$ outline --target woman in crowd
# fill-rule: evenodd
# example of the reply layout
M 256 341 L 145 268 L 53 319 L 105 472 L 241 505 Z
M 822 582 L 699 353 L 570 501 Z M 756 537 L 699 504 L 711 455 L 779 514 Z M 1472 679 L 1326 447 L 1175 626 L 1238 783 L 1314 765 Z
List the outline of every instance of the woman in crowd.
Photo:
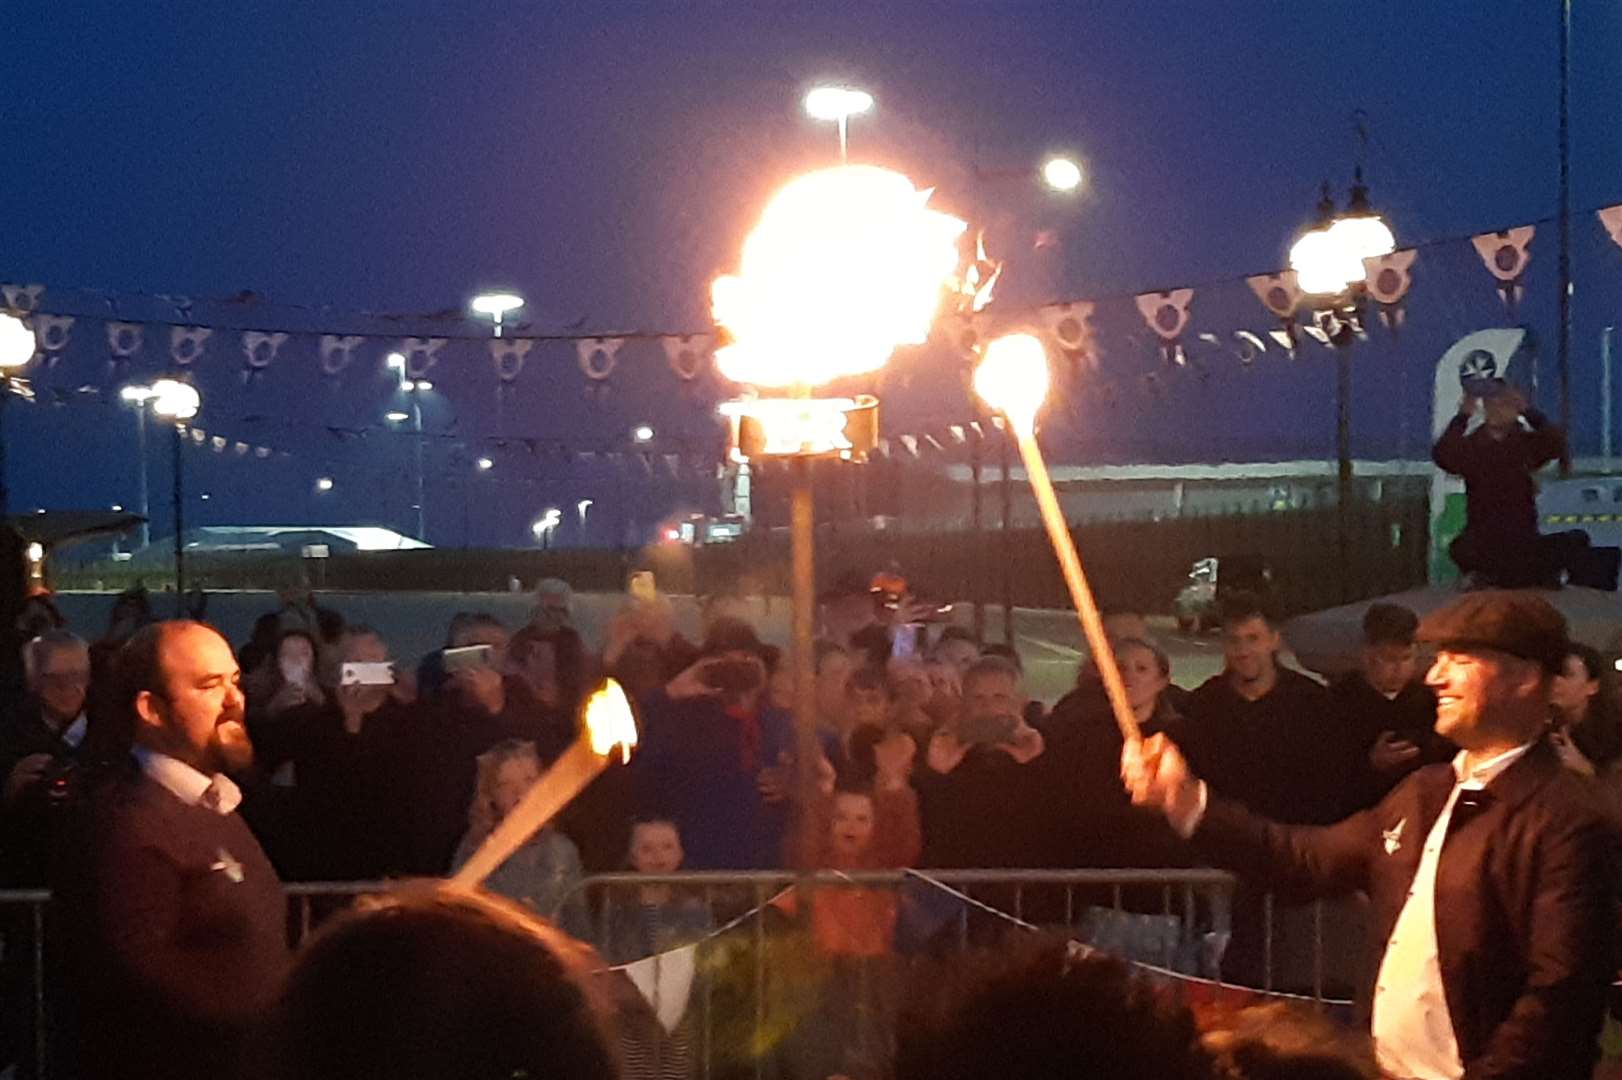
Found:
M 1550 683 L 1551 716 L 1550 740 L 1566 767 L 1583 775 L 1599 779 L 1602 786 L 1622 804 L 1622 717 L 1613 675 L 1598 652 L 1587 645 L 1573 644 L 1565 657 L 1561 671 Z
M 243 688 L 249 711 L 259 717 L 272 718 L 291 708 L 308 704 L 319 706 L 325 703 L 325 696 L 318 683 L 316 675 L 320 657 L 318 643 L 309 632 L 294 629 L 282 632 L 263 662 L 243 677 Z
M 585 939 L 590 933 L 590 923 L 580 890 L 582 875 L 579 855 L 574 843 L 551 826 L 541 828 L 485 880 L 486 889 L 523 904 L 577 938 Z M 470 827 L 456 851 L 454 865 L 459 868 L 468 861 L 494 829 L 521 800 L 541 774 L 541 764 L 533 743 L 508 739 L 478 757 L 475 792 L 469 810 Z

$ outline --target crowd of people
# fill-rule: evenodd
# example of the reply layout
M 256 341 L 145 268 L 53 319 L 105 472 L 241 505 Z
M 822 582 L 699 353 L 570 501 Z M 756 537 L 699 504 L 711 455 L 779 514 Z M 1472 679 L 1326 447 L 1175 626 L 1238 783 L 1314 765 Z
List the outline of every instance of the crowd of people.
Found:
M 790 667 L 737 596 L 709 596 L 690 639 L 668 601 L 637 580 L 598 643 L 582 639 L 565 582 L 544 580 L 522 627 L 473 609 L 450 619 L 442 646 L 419 658 L 397 657 L 386 634 L 290 589 L 235 648 L 207 623 L 200 594 L 188 620 L 156 621 L 142 590 L 121 595 L 94 641 L 67 625 L 46 594 L 30 598 L 19 621 L 25 692 L 0 712 L 0 888 L 50 888 L 49 917 L 0 905 L 0 1062 L 31 1076 L 33 1046 L 48 1044 L 54 1076 L 688 1076 L 734 1065 L 660 997 L 663 975 L 637 966 L 727 931 L 737 913 L 802 929 L 794 969 L 819 989 L 759 1028 L 740 1061 L 797 1078 L 956 1076 L 1586 1078 L 1617 963 L 1616 841 L 1622 817 L 1622 717 L 1608 658 L 1570 639 L 1563 617 L 1538 594 L 1489 587 L 1556 584 L 1583 569 L 1614 577 L 1603 551 L 1537 539 L 1529 474 L 1563 449 L 1562 436 L 1505 386 L 1466 402 L 1435 448 L 1438 465 L 1465 477 L 1469 524 L 1453 550 L 1472 588 L 1427 618 L 1388 602 L 1368 606 L 1354 668 L 1328 684 L 1286 666 L 1279 624 L 1264 597 L 1233 592 L 1221 604 L 1221 673 L 1186 689 L 1143 613 L 1106 611 L 1103 628 L 1141 739 L 1126 740 L 1093 657 L 1052 707 L 1028 695 L 1019 651 L 943 620 L 894 574 L 841 576 L 820 600 L 812 761 L 800 762 Z M 1272 911 L 1262 899 L 1363 894 L 1378 955 L 1365 1038 L 1280 1007 L 1195 1018 L 1122 964 L 1122 958 L 1204 973 L 1213 958 L 1174 955 L 1208 914 L 1122 889 L 981 888 L 975 901 L 1015 937 L 967 933 L 941 956 L 921 942 L 906 895 L 847 875 L 892 869 L 1069 870 L 1206 866 L 1241 872 L 1221 973 L 1254 981 Z M 468 862 L 578 734 L 581 701 L 608 676 L 635 701 L 639 746 L 628 766 L 608 770 L 470 892 L 443 882 Z M 681 871 L 829 871 L 770 897 L 686 887 Z M 284 882 L 323 882 L 308 910 L 320 930 L 292 953 Z M 1149 957 L 1121 929 L 1124 910 L 1159 937 Z M 724 975 L 693 972 L 682 976 L 727 1001 Z M 632 887 L 592 893 L 585 882 L 611 872 Z
M 53 887 L 69 963 L 64 1010 L 81 1021 L 84 1075 L 123 1075 L 156 1046 L 193 1045 L 197 1075 L 230 1075 L 234 1025 L 271 1006 L 287 963 L 281 882 L 444 878 L 465 861 L 575 736 L 580 699 L 605 675 L 619 679 L 637 703 L 641 745 L 628 767 L 611 770 L 489 877 L 484 887 L 514 905 L 498 915 L 434 901 L 346 916 L 340 936 L 390 911 L 518 924 L 518 908 L 622 964 L 702 938 L 715 927 L 715 910 L 664 877 L 681 870 L 1176 867 L 1257 859 L 1204 842 L 1163 777 L 1145 781 L 1140 750 L 1199 782 L 1215 828 L 1233 831 L 1239 814 L 1283 828 L 1368 820 L 1404 790 L 1403 778 L 1460 754 L 1438 717 L 1436 668 L 1426 684 L 1417 615 L 1388 603 L 1368 608 L 1357 669 L 1328 685 L 1284 666 L 1278 622 L 1258 597 L 1229 596 L 1222 615 L 1223 671 L 1191 691 L 1177 686 L 1168 656 L 1141 613 L 1111 611 L 1104 621 L 1131 707 L 1149 742 L 1125 747 L 1096 666 L 1088 660 L 1052 709 L 1027 698 L 1017 650 L 979 643 L 963 626 L 935 623 L 904 593 L 847 576 L 823 598 L 816 661 L 818 783 L 807 804 L 797 788 L 787 666 L 732 596 L 707 599 L 697 642 L 680 634 L 667 598 L 627 599 L 595 651 L 573 629 L 566 590 L 546 582 L 530 623 L 514 629 L 479 611 L 456 614 L 440 648 L 413 665 L 396 658 L 383 634 L 293 593 L 235 649 L 200 621 L 154 622 L 138 593 L 119 599 L 106 634 L 89 643 L 64 625 L 40 625 L 24 649 L 27 696 L 0 728 L 5 885 Z M 1622 805 L 1622 730 L 1607 664 L 1560 633 L 1539 704 L 1535 739 L 1609 811 Z M 899 902 L 893 889 L 814 890 L 804 906 L 812 941 L 831 959 L 886 957 L 894 951 Z M 588 873 L 629 870 L 650 878 L 630 895 L 591 904 L 580 886 Z M 7 985 L 13 1004 L 34 930 L 13 918 L 5 924 Z M 1023 897 L 1025 919 L 1061 922 L 1038 893 Z M 1123 787 L 1122 754 L 1141 772 Z M 776 905 L 792 917 L 801 905 L 792 893 Z M 7 1004 L 12 1036 L 27 1028 Z M 848 1075 L 837 1060 L 812 1072 Z M 1234 951 L 1243 958 L 1243 904 Z M 177 1014 L 203 1026 L 174 1028 Z

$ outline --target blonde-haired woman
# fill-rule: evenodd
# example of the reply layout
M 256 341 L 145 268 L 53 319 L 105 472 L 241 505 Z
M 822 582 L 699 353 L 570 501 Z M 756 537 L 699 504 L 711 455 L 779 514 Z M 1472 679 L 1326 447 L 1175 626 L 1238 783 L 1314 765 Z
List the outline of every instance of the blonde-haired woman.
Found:
M 576 845 L 549 825 L 539 831 L 484 881 L 485 889 L 525 905 L 582 941 L 590 937 L 590 923 L 581 891 L 582 869 Z M 457 848 L 454 865 L 461 867 L 541 776 L 541 763 L 533 743 L 515 739 L 501 742 L 478 757 L 476 788 L 469 809 L 469 830 Z

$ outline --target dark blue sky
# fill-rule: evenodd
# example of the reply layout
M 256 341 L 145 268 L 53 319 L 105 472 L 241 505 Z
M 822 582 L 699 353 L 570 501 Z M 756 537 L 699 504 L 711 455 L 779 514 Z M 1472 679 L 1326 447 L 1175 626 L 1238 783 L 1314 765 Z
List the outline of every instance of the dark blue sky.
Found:
M 265 306 L 220 319 L 278 322 L 274 304 L 408 313 L 454 308 L 484 284 L 511 284 L 528 297 L 533 331 L 691 328 L 706 326 L 708 281 L 733 265 L 741 238 L 775 185 L 832 157 L 833 134 L 800 115 L 799 97 L 818 77 L 844 76 L 874 91 L 879 109 L 852 128 L 853 157 L 900 167 L 951 208 L 972 203 L 971 163 L 1007 168 L 1065 148 L 1084 159 L 1091 181 L 1082 199 L 1058 202 L 1019 182 L 980 188 L 996 254 L 1009 260 L 1008 305 L 1224 280 L 1279 267 L 1325 176 L 1343 190 L 1358 153 L 1350 114 L 1364 109 L 1374 138 L 1363 159 L 1375 197 L 1405 246 L 1538 219 L 1555 211 L 1556 4 L 1022 3 L 549 4 L 399 0 L 395 3 L 49 4 L 12 20 L 0 84 L 0 280 L 207 298 L 254 289 Z M 196 454 L 197 521 L 331 519 L 406 522 L 405 442 L 383 434 L 339 444 L 324 426 L 373 427 L 392 400 L 373 351 L 341 380 L 321 380 L 308 343 L 298 344 L 255 386 L 243 387 L 236 343 L 219 343 L 197 376 L 207 397 L 202 427 L 295 451 L 268 465 Z M 1332 363 L 1315 351 L 1292 363 L 1271 354 L 1248 371 L 1213 357 L 1208 379 L 1169 371 L 1151 394 L 1141 376 L 1164 369 L 1129 299 L 1101 304 L 1102 378 L 1116 394 L 1082 393 L 1048 423 L 1055 456 L 1072 461 L 1247 460 L 1332 454 Z M 569 348 L 535 353 L 516 393 L 499 408 L 487 356 L 453 352 L 434 374 L 441 396 L 428 425 L 465 439 L 504 432 L 599 446 L 652 419 L 670 451 L 711 438 L 707 400 L 685 401 L 655 351 L 630 352 L 606 402 L 587 403 Z M 1405 336 L 1360 348 L 1355 416 L 1358 456 L 1416 455 L 1424 444 L 1431 365 L 1453 337 L 1506 320 L 1487 275 L 1466 243 L 1421 253 Z M 7 410 L 15 507 L 133 502 L 133 421 L 102 405 Z M 467 499 L 473 540 L 515 543 L 539 507 L 587 496 L 652 517 L 679 496 L 636 470 L 561 465 L 510 447 Z M 1622 201 L 1621 12 L 1609 5 L 1579 5 L 1573 48 L 1573 206 Z M 1575 219 L 1574 423 L 1581 453 L 1598 444 L 1597 339 L 1622 299 L 1622 255 L 1583 213 Z M 899 432 L 959 418 L 962 401 L 940 356 L 903 362 L 886 395 L 887 427 Z M 1191 332 L 1266 328 L 1269 319 L 1241 283 L 1198 292 Z M 1554 228 L 1537 239 L 1521 318 L 1537 327 L 1553 369 Z M 108 382 L 100 329 L 83 323 L 61 365 L 33 375 L 44 388 Z M 460 542 L 462 494 L 443 479 L 470 471 L 438 443 L 429 526 L 436 542 Z M 164 343 L 151 339 L 130 374 L 161 370 Z M 317 501 L 309 483 L 331 471 L 347 499 Z M 700 499 L 713 486 L 689 477 L 679 498 Z M 1058 248 L 1033 249 L 1038 230 L 1054 230 Z

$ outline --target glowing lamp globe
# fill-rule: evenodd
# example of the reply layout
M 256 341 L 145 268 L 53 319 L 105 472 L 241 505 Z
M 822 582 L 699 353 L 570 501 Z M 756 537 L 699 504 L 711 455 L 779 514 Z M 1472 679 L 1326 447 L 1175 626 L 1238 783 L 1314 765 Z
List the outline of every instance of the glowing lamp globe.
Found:
M 906 176 L 880 167 L 861 165 L 823 169 L 794 179 L 774 196 L 744 245 L 739 273 L 718 278 L 712 286 L 712 312 L 731 340 L 715 352 L 716 367 L 730 380 L 763 388 L 809 387 L 880 370 L 898 346 L 923 343 L 959 262 L 957 242 L 965 227 L 961 220 L 926 207 L 931 191 L 916 189 Z
M 1332 296 L 1345 291 L 1349 284 L 1363 278 L 1364 270 L 1361 260 L 1343 243 L 1344 237 L 1333 233 L 1332 227 L 1313 229 L 1302 235 L 1291 248 L 1289 258 L 1291 269 L 1297 273 L 1299 287 L 1309 295 Z
M 200 395 L 196 388 L 186 383 L 171 379 L 158 379 L 151 386 L 151 401 L 154 414 L 163 418 L 178 421 L 190 419 L 196 415 L 200 408 Z
M 36 351 L 35 334 L 21 318 L 8 313 L 0 312 L 0 370 L 19 368 L 27 364 L 33 357 Z
M 1043 181 L 1050 189 L 1061 192 L 1071 192 L 1076 190 L 1082 185 L 1083 173 L 1078 163 L 1068 158 L 1055 157 L 1048 160 L 1042 167 Z
M 873 105 L 873 98 L 869 93 L 855 88 L 839 86 L 822 86 L 812 90 L 807 94 L 804 104 L 807 114 L 818 120 L 834 122 L 869 111 Z
M 1050 372 L 1046 348 L 1039 338 L 1027 333 L 1015 333 L 994 339 L 987 347 L 983 358 L 975 370 L 973 382 L 975 391 L 990 407 L 1003 413 L 1019 434 L 1030 434 L 1034 429 L 1035 419 L 1043 404 L 1050 384 Z

